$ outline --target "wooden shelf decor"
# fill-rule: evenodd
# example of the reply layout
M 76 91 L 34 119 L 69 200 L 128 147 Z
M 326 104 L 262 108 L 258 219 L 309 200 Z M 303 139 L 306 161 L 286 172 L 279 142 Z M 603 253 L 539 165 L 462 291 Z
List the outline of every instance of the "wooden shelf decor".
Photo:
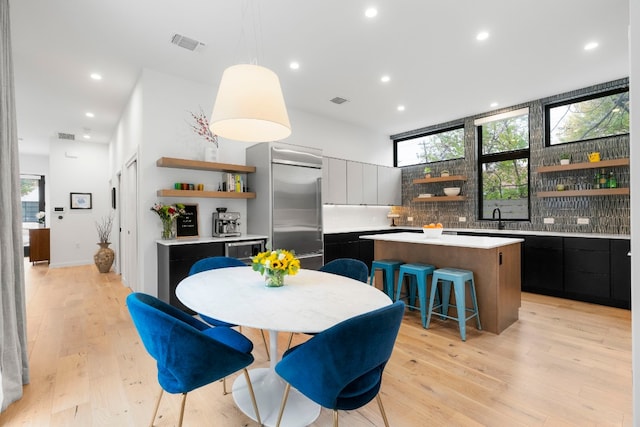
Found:
M 158 167 L 176 168 L 211 171 L 217 171 L 233 173 L 255 173 L 256 169 L 255 166 L 250 166 L 202 161 L 166 157 L 162 157 L 155 162 Z
M 180 197 L 203 198 L 221 198 L 244 199 L 253 199 L 257 196 L 255 192 L 233 192 L 211 191 L 180 190 L 170 189 L 157 190 L 157 196 L 162 197 Z
M 594 169 L 601 168 L 618 167 L 629 166 L 630 162 L 630 158 L 621 158 L 619 159 L 604 160 L 597 162 L 593 162 L 573 163 L 566 165 L 558 165 L 544 166 L 537 168 L 536 172 L 540 173 L 559 172 L 575 170 Z
M 419 184 L 436 183 L 454 181 L 466 181 L 468 177 L 460 175 L 453 175 L 451 176 L 443 177 L 421 178 L 413 180 L 413 184 Z
M 559 197 L 566 197 L 589 196 L 587 197 L 596 196 L 627 195 L 631 194 L 630 193 L 630 188 L 606 188 L 604 189 L 597 189 L 575 190 L 553 191 L 547 191 L 537 192 L 536 196 L 540 198 Z
M 412 202 L 449 202 L 462 201 L 466 200 L 466 196 L 459 195 L 457 196 L 441 196 L 423 197 L 419 197 L 413 198 Z

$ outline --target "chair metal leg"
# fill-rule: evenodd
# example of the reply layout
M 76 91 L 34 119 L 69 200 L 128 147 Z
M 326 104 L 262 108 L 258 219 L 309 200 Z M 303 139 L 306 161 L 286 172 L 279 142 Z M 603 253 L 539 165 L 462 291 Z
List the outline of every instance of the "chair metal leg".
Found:
M 294 334 L 295 333 L 291 332 L 290 335 L 287 346 L 285 350 L 285 351 L 290 349 L 291 347 L 292 341 Z
M 385 427 L 389 427 L 388 419 L 387 418 L 382 402 L 380 395 L 380 393 L 379 392 L 376 396 L 376 399 L 382 415 Z
M 338 427 L 338 410 L 333 410 L 333 425 L 334 427 Z
M 151 427 L 153 427 L 154 422 L 158 411 L 161 399 L 163 395 L 164 391 L 162 388 L 160 388 L 161 390 L 160 394 L 157 399 L 155 407 L 151 421 L 149 425 Z
M 291 385 L 287 382 L 284 392 L 283 397 L 280 408 L 276 424 L 276 427 L 279 427 L 281 422 L 284 411 Z
M 263 329 L 260 329 L 260 330 L 265 348 L 267 357 L 267 360 L 270 361 L 270 356 L 269 347 L 266 339 L 265 334 Z
M 186 400 L 187 393 L 183 393 L 182 396 L 182 400 L 180 414 L 179 418 L 178 427 L 181 427 L 183 422 L 184 411 Z
M 245 368 L 243 369 L 244 373 L 246 382 L 247 383 L 255 413 L 257 421 L 260 426 L 262 425 L 256 399 L 252 385 L 251 379 L 247 369 Z
M 225 395 L 229 394 L 229 393 L 226 388 L 226 378 L 225 376 L 222 380 L 223 384 L 223 395 Z

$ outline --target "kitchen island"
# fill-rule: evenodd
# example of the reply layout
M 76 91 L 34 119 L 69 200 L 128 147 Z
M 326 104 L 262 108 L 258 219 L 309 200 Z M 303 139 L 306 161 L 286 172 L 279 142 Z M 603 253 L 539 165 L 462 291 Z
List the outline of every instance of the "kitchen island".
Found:
M 450 235 L 444 234 L 438 238 L 428 238 L 423 234 L 407 232 L 382 234 L 365 235 L 360 238 L 374 240 L 374 249 L 375 259 L 398 259 L 407 263 L 418 262 L 434 265 L 436 268 L 451 267 L 461 268 L 473 271 L 481 323 L 483 330 L 498 334 L 517 321 L 521 298 L 521 244 L 524 239 Z M 381 277 L 376 277 L 376 283 L 381 283 Z

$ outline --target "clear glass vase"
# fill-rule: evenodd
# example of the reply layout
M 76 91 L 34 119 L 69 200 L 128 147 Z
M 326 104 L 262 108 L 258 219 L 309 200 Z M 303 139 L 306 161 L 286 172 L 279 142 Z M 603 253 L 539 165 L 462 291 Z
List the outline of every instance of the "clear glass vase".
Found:
M 280 287 L 284 285 L 285 272 L 281 270 L 276 271 L 265 271 L 265 287 Z
M 162 225 L 161 238 L 164 240 L 170 240 L 176 238 L 176 222 L 175 218 L 162 218 Z

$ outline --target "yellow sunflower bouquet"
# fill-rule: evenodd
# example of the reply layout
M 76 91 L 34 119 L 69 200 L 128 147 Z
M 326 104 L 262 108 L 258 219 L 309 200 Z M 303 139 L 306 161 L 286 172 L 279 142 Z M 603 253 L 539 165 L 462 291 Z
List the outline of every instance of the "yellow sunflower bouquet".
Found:
M 295 252 L 282 249 L 275 250 L 262 252 L 251 258 L 253 271 L 257 271 L 265 277 L 267 287 L 279 287 L 284 285 L 284 275 L 296 275 L 300 267 L 300 261 L 295 256 Z

